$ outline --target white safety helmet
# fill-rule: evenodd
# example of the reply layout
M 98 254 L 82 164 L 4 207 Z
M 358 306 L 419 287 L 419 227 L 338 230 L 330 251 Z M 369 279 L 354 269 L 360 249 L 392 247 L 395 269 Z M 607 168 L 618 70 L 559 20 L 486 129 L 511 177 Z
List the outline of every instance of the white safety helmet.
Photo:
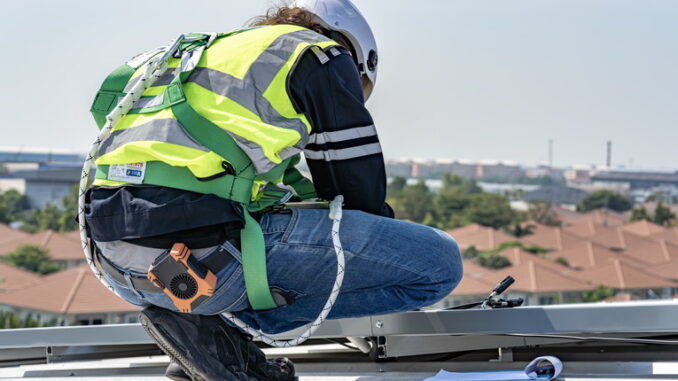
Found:
M 378 59 L 376 40 L 367 21 L 350 0 L 297 0 L 295 5 L 311 12 L 317 16 L 321 25 L 328 30 L 338 32 L 348 40 L 353 47 L 353 51 L 363 83 L 363 87 L 366 99 L 369 97 L 376 83 Z

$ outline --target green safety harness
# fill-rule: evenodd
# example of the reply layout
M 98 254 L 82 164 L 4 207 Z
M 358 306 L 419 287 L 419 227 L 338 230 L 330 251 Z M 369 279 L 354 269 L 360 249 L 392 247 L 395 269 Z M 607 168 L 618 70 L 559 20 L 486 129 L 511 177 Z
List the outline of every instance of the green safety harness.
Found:
M 128 113 L 148 113 L 170 108 L 177 120 L 191 137 L 223 158 L 224 172 L 207 179 L 198 179 L 186 168 L 172 166 L 159 161 L 148 161 L 143 184 L 164 186 L 202 193 L 209 193 L 240 203 L 243 207 L 245 224 L 241 232 L 242 263 L 247 295 L 253 310 L 264 310 L 278 307 L 271 293 L 267 277 L 265 244 L 261 227 L 249 213 L 262 211 L 286 202 L 293 194 L 272 184 L 282 178 L 282 183 L 293 188 L 298 200 L 316 198 L 314 185 L 294 167 L 300 161 L 299 154 L 287 159 L 267 173 L 257 175 L 250 159 L 222 129 L 196 112 L 186 99 L 182 86 L 195 67 L 188 65 L 182 60 L 181 69 L 164 91 L 162 103 L 145 108 L 132 108 Z M 125 64 L 113 71 L 104 81 L 93 103 L 91 110 L 100 129 L 106 124 L 108 115 L 118 107 L 121 99 L 127 95 L 124 91 L 138 67 L 147 63 L 163 50 L 158 50 L 156 54 L 150 54 L 136 67 Z M 191 61 L 197 62 L 202 54 L 216 38 L 224 37 L 236 32 L 225 34 L 187 34 L 178 44 L 174 57 L 191 57 Z M 99 165 L 96 169 L 96 179 L 108 179 L 109 165 Z M 252 196 L 255 181 L 264 181 L 268 183 L 254 200 Z

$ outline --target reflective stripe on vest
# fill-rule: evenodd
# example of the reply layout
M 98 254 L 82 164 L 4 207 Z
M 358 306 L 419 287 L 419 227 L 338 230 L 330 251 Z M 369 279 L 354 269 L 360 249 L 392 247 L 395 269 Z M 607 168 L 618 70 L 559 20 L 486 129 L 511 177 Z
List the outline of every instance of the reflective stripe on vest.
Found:
M 324 36 L 300 27 L 288 25 L 278 25 L 256 28 L 217 39 L 203 54 L 196 67 L 183 85 L 183 91 L 189 104 L 200 114 L 229 135 L 251 160 L 257 175 L 269 172 L 285 160 L 301 152 L 308 142 L 311 127 L 306 117 L 296 111 L 287 90 L 288 77 L 302 54 L 310 47 L 324 48 L 338 45 Z M 155 112 L 127 115 L 115 126 L 111 134 L 102 144 L 96 164 L 120 164 L 158 160 L 173 166 L 187 167 L 196 177 L 205 178 L 223 171 L 222 158 L 207 149 L 189 136 L 168 108 Z M 162 105 L 166 87 L 180 71 L 181 59 L 175 58 L 169 61 L 170 70 L 145 92 L 135 108 Z M 127 88 L 131 88 L 144 68 L 140 67 L 128 82 Z

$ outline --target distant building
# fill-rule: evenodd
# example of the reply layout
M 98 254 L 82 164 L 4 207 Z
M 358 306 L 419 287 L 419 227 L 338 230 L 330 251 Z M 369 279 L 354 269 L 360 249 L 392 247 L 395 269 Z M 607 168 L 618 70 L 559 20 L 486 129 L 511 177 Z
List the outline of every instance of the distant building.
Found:
M 524 200 L 528 202 L 546 202 L 557 205 L 565 206 L 569 206 L 578 204 L 580 200 L 587 196 L 588 192 L 575 188 L 564 186 L 543 186 L 538 189 L 524 193 Z
M 58 205 L 60 200 L 65 196 L 69 194 L 73 186 L 79 182 L 81 174 L 81 168 L 77 167 L 49 167 L 30 170 L 13 172 L 6 174 L 0 175 L 0 191 L 5 191 L 14 189 L 26 196 L 29 208 L 41 208 L 50 203 Z
M 400 160 L 396 161 L 387 161 L 386 166 L 386 171 L 389 177 L 395 177 L 397 176 L 419 178 L 440 178 L 445 174 L 451 174 L 467 178 L 480 179 L 500 179 L 505 180 L 518 179 L 525 176 L 525 172 L 522 167 L 516 164 L 505 162 L 472 162 L 456 160 L 443 160 L 433 161 L 411 160 Z
M 637 172 L 615 171 L 611 171 L 609 172 L 598 172 L 592 176 L 592 181 L 595 183 L 617 183 L 628 184 L 628 186 L 631 190 L 652 188 L 666 186 L 678 187 L 678 172 Z
M 0 163 L 58 163 L 65 164 L 72 163 L 82 163 L 84 159 L 83 154 L 61 149 L 50 149 L 21 147 L 0 147 Z

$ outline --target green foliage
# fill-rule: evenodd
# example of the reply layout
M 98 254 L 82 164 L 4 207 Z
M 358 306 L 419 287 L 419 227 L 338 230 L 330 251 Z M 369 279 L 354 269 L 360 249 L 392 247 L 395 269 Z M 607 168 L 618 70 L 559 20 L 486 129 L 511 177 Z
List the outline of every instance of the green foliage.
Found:
M 577 206 L 577 211 L 582 212 L 586 212 L 603 208 L 619 212 L 623 212 L 632 209 L 632 202 L 626 197 L 618 193 L 606 190 L 601 190 L 592 193 L 583 198 Z
M 414 185 L 407 185 L 404 178 L 394 178 L 389 186 L 388 192 L 389 196 L 387 200 L 394 210 L 397 218 L 409 220 L 444 229 L 452 229 L 472 223 L 476 223 L 495 228 L 502 228 L 507 226 L 515 219 L 515 215 L 506 197 L 499 195 L 484 193 L 475 180 L 448 174 L 444 174 L 442 189 L 437 194 L 433 194 L 422 181 Z
M 676 216 L 669 207 L 665 206 L 662 202 L 659 202 L 656 207 L 654 214 L 653 216 L 648 212 L 644 206 L 639 207 L 633 209 L 631 214 L 630 221 L 637 221 L 644 220 L 656 223 L 656 224 L 664 226 L 672 226 L 676 220 Z
M 434 196 L 422 180 L 416 184 L 406 186 L 393 197 L 389 199 L 389 203 L 394 210 L 396 217 L 421 223 L 431 211 Z
M 473 259 L 477 257 L 481 254 L 483 254 L 478 250 L 477 250 L 475 246 L 471 245 L 465 250 L 463 250 L 462 257 L 465 259 Z
M 33 318 L 31 314 L 26 315 L 22 320 L 14 312 L 8 311 L 0 311 L 0 329 L 32 328 L 39 327 L 41 326 L 40 322 Z
M 483 192 L 481 187 L 477 185 L 476 180 L 464 178 L 460 176 L 447 173 L 443 175 L 442 182 L 442 186 L 443 190 L 455 190 L 455 189 L 464 194 L 478 194 Z
M 473 196 L 470 201 L 469 206 L 466 208 L 465 213 L 469 220 L 484 226 L 491 227 L 497 229 L 504 227 L 511 223 L 514 217 L 514 213 L 510 206 L 509 202 L 505 197 L 494 194 L 482 193 Z
M 512 248 L 519 248 L 529 253 L 537 255 L 546 253 L 550 251 L 550 250 L 544 248 L 539 246 L 533 245 L 526 245 L 521 242 L 517 241 L 509 241 L 501 243 L 496 249 L 486 251 L 486 253 L 496 254 L 500 253 L 505 250 Z
M 599 285 L 596 289 L 589 291 L 585 291 L 582 296 L 584 302 L 596 302 L 612 297 L 615 293 L 613 289 L 607 286 Z
M 396 177 L 392 179 L 392 181 L 388 184 L 387 189 L 387 194 L 389 197 L 394 196 L 398 194 L 404 189 L 407 184 L 407 182 L 406 178 L 402 177 Z
M 480 255 L 475 258 L 474 262 L 480 266 L 496 270 L 511 266 L 512 264 L 509 259 L 501 255 L 487 252 Z
M 564 257 L 559 257 L 554 261 L 557 263 L 567 267 L 570 267 L 570 265 L 566 258 Z
M 671 226 L 676 219 L 676 215 L 672 212 L 670 208 L 666 207 L 662 202 L 659 202 L 656 207 L 655 212 L 653 219 L 654 223 L 664 226 Z
M 70 193 L 60 201 L 60 207 L 50 203 L 41 209 L 31 210 L 24 215 L 20 229 L 30 233 L 34 233 L 46 230 L 53 230 L 61 232 L 76 231 L 78 227 L 75 219 L 77 212 L 77 207 L 78 185 L 74 185 L 71 189 Z
M 518 221 L 514 221 L 510 226 L 505 229 L 507 233 L 515 237 L 520 238 L 529 235 L 533 234 L 536 225 L 526 223 L 522 223 Z
M 17 190 L 9 190 L 4 192 L 0 193 L 0 223 L 7 224 L 19 220 L 21 213 L 25 210 L 26 204 L 25 196 L 21 195 Z
M 535 203 L 530 203 L 526 218 L 528 220 L 534 221 L 541 224 L 554 227 L 562 227 L 562 221 L 558 217 L 554 210 L 554 206 L 550 203 L 546 202 L 533 202 Z
M 641 207 L 635 208 L 631 211 L 630 221 L 639 221 L 641 220 L 652 221 L 653 219 L 647 211 L 645 207 L 643 206 L 639 206 Z
M 16 250 L 7 254 L 3 257 L 3 261 L 14 266 L 36 273 L 44 275 L 62 270 L 64 267 L 52 261 L 48 251 L 34 245 L 22 245 Z

